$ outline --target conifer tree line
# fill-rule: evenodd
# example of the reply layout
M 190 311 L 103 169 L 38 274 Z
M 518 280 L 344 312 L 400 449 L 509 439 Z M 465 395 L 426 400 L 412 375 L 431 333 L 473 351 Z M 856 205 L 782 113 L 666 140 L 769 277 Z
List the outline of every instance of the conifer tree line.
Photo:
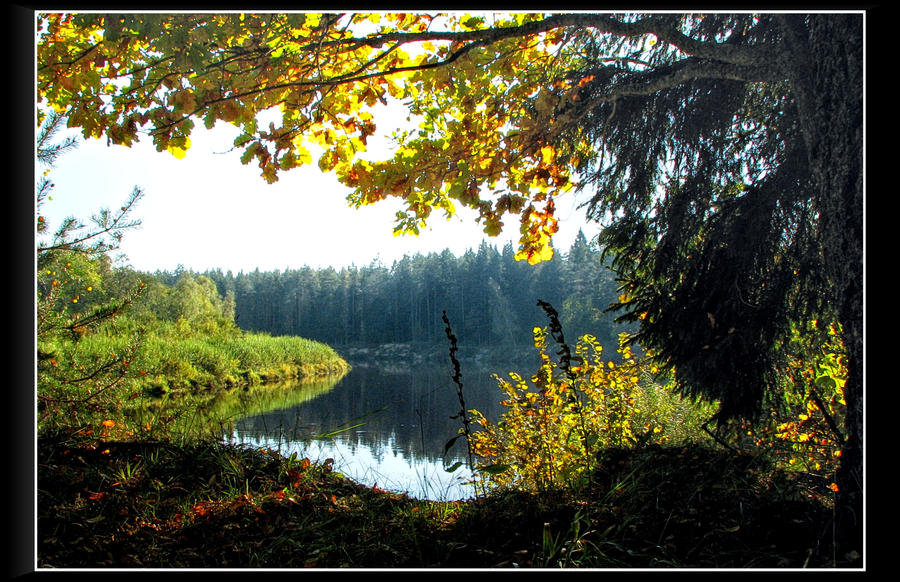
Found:
M 612 350 L 621 328 L 605 310 L 616 298 L 616 278 L 601 259 L 601 251 L 580 233 L 567 253 L 556 253 L 555 259 L 534 266 L 516 259 L 511 242 L 500 251 L 486 242 L 458 257 L 448 250 L 438 253 L 407 255 L 388 268 L 377 260 L 366 266 L 316 269 L 309 267 L 281 271 L 223 272 L 219 269 L 202 273 L 216 283 L 220 296 L 233 298 L 236 323 L 244 330 L 299 336 L 335 345 L 402 343 L 442 343 L 445 339 L 441 311 L 446 310 L 461 343 L 473 346 L 531 344 L 533 327 L 546 325 L 546 319 L 537 304 L 538 298 L 559 307 L 565 332 L 572 339 L 589 332 Z M 174 284 L 181 273 L 156 272 L 162 283 Z

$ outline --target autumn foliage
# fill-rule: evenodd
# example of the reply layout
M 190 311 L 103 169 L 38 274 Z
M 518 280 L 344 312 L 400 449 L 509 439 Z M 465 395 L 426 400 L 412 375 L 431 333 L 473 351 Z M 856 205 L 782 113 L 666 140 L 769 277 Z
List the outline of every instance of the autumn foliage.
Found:
M 540 354 L 540 366 L 529 382 L 515 372 L 508 373 L 508 379 L 494 376 L 507 398 L 500 403 L 508 409 L 496 423 L 490 422 L 483 414 L 473 411 L 473 422 L 483 429 L 471 436 L 471 449 L 482 461 L 479 471 L 490 476 L 491 487 L 513 486 L 523 490 L 542 491 L 563 487 L 578 489 L 591 481 L 598 452 L 605 449 L 628 447 L 645 442 L 654 431 L 650 424 L 642 430 L 639 404 L 640 382 L 656 370 L 647 356 L 636 357 L 628 345 L 628 335 L 623 333 L 619 339 L 619 361 L 603 361 L 603 347 L 593 335 L 586 334 L 579 338 L 573 354 L 565 339 L 557 311 L 547 302 L 537 301 L 550 320 L 549 328 L 534 327 L 534 346 Z M 556 343 L 559 359 L 555 361 L 549 353 L 548 336 Z
M 832 479 L 845 437 L 839 431 L 845 405 L 842 390 L 847 374 L 837 329 L 814 322 L 795 327 L 793 338 L 786 349 L 783 398 L 770 404 L 768 417 L 756 422 L 717 420 L 714 432 L 706 426 L 717 419 L 713 403 L 688 402 L 676 410 L 672 404 L 680 400 L 668 375 L 660 372 L 651 352 L 635 356 L 627 333 L 620 334 L 618 358 L 603 359 L 603 348 L 590 333 L 579 338 L 572 353 L 564 338 L 555 310 L 547 303 L 539 302 L 550 317 L 550 328 L 534 327 L 534 346 L 540 354 L 540 367 L 530 380 L 515 372 L 494 376 L 506 397 L 501 403 L 507 409 L 496 423 L 477 411 L 470 411 L 472 423 L 481 429 L 471 435 L 471 449 L 480 461 L 475 470 L 491 488 L 533 491 L 580 490 L 591 484 L 604 451 L 639 448 L 659 444 L 678 446 L 689 443 L 709 442 L 748 457 L 766 457 L 774 466 L 806 472 L 828 481 L 833 492 L 838 490 Z M 674 423 L 693 426 L 676 434 L 670 427 Z M 548 336 L 555 340 L 557 359 L 551 357 Z
M 190 134 L 198 121 L 210 128 L 222 121 L 242 130 L 233 142 L 244 164 L 255 163 L 266 182 L 275 182 L 282 171 L 315 162 L 352 189 L 348 202 L 358 206 L 393 197 L 404 199 L 406 210 L 397 213 L 396 233 L 417 233 L 435 209 L 452 216 L 459 205 L 476 210 L 488 236 L 500 233 L 507 214 L 519 217 L 521 241 L 518 257 L 533 263 L 552 257 L 551 238 L 557 230 L 554 197 L 576 186 L 573 163 L 594 156 L 587 136 L 562 141 L 546 133 L 550 122 L 573 123 L 577 119 L 554 119 L 559 104 L 576 102 L 591 77 L 572 78 L 570 68 L 580 60 L 572 32 L 560 26 L 572 18 L 543 20 L 540 14 L 495 15 L 493 24 L 479 15 L 391 13 L 341 14 L 89 14 L 49 13 L 38 15 L 38 99 L 41 106 L 66 115 L 70 127 L 81 127 L 84 137 L 106 137 L 111 143 L 129 146 L 146 135 L 159 150 L 183 158 L 191 146 Z M 366 154 L 369 140 L 376 132 L 375 112 L 390 101 L 408 106 L 409 124 L 393 133 L 393 158 L 376 161 Z M 257 116 L 264 112 L 275 119 L 266 127 Z

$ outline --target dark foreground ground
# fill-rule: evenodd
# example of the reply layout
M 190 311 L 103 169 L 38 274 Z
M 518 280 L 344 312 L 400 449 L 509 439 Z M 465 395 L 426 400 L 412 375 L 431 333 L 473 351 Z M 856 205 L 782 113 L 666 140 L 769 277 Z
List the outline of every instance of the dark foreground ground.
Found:
M 832 551 L 831 502 L 833 495 L 823 480 L 771 470 L 760 459 L 702 447 L 650 448 L 606 453 L 591 489 L 577 497 L 560 492 L 540 494 L 504 493 L 464 502 L 435 502 L 418 500 L 349 482 L 327 466 L 266 452 L 211 443 L 186 446 L 152 442 L 108 442 L 44 436 L 38 444 L 37 555 L 38 568 L 252 568 L 506 568 L 561 567 L 622 568 L 857 568 L 862 550 L 839 556 Z

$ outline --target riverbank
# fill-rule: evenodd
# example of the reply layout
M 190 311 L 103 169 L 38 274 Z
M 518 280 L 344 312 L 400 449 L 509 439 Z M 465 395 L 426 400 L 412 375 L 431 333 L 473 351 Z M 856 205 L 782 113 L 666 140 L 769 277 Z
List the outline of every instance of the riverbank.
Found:
M 230 388 L 343 374 L 349 371 L 350 365 L 331 346 L 305 338 L 289 336 L 272 336 L 261 333 L 243 332 L 230 337 L 200 336 L 172 341 L 169 337 L 152 338 L 141 355 L 154 360 L 146 362 L 146 369 L 152 372 L 146 375 L 143 386 L 158 394 L 172 389 L 209 388 Z
M 58 337 L 39 343 L 38 362 L 38 411 L 39 427 L 81 426 L 109 422 L 136 436 L 163 430 L 168 431 L 160 402 L 164 399 L 177 399 L 184 413 L 191 416 L 219 393 L 287 382 L 312 381 L 345 375 L 352 366 L 330 346 L 305 338 L 239 331 L 235 329 L 216 334 L 187 333 L 179 335 L 173 326 L 161 324 L 142 332 L 137 340 L 126 334 L 89 334 L 77 341 Z M 97 386 L 71 380 L 78 375 L 98 379 Z M 86 366 L 96 369 L 92 376 L 85 373 Z
M 411 343 L 386 343 L 384 344 L 355 344 L 334 346 L 335 350 L 353 366 L 377 366 L 384 369 L 401 368 L 427 364 L 434 366 L 449 367 L 451 363 L 449 356 L 449 344 Z M 502 345 L 480 346 L 460 345 L 456 354 L 457 359 L 465 368 L 478 369 L 514 364 L 536 369 L 540 361 L 532 345 Z
M 849 566 L 846 558 L 829 554 L 831 490 L 801 475 L 767 468 L 760 460 L 706 447 L 655 447 L 606 453 L 590 490 L 577 497 L 558 491 L 538 496 L 513 492 L 491 494 L 483 499 L 449 502 L 424 501 L 355 484 L 333 471 L 330 463 L 318 464 L 272 452 L 205 442 L 183 445 L 162 441 L 110 441 L 101 437 L 58 433 L 38 438 L 37 562 L 38 568 L 468 568 L 521 567 L 670 568 L 820 568 Z

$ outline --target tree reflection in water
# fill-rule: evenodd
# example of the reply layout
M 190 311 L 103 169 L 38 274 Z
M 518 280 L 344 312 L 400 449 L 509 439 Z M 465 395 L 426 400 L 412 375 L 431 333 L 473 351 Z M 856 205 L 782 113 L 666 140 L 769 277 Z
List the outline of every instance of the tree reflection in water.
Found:
M 458 440 L 445 459 L 441 456 L 446 442 L 458 433 L 459 420 L 451 418 L 459 409 L 455 386 L 445 370 L 391 371 L 374 367 L 356 367 L 331 390 L 313 399 L 245 417 L 235 422 L 231 435 L 226 435 L 229 442 L 269 448 L 288 455 L 294 452 L 315 462 L 334 458 L 334 470 L 361 483 L 391 491 L 404 492 L 415 498 L 438 500 L 464 499 L 475 495 L 470 474 L 465 467 L 465 444 Z M 501 393 L 491 374 L 496 370 L 469 370 L 464 378 L 467 406 L 477 409 L 493 420 L 499 415 Z M 463 466 L 449 474 L 442 468 L 463 460 Z M 334 433 L 325 438 L 315 438 L 326 433 Z

